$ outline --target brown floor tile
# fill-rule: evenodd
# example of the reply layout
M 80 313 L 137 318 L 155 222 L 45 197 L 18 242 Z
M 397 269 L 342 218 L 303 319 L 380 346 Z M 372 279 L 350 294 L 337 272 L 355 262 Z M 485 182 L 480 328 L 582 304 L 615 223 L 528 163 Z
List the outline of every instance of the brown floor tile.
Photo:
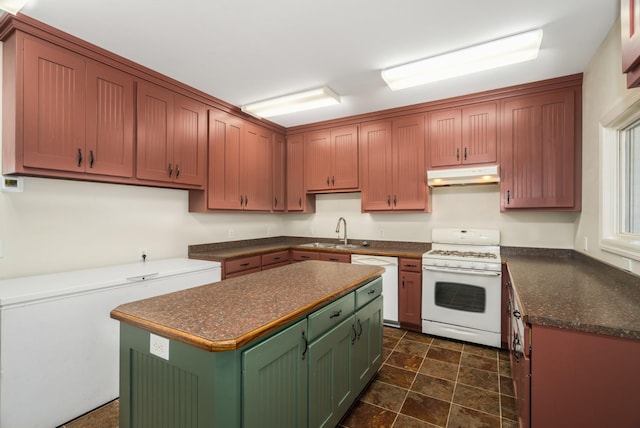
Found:
M 405 389 L 376 380 L 370 384 L 360 400 L 367 403 L 371 404 L 396 412 L 400 410 L 408 391 Z
M 433 376 L 439 378 L 455 381 L 457 378 L 459 367 L 458 363 L 450 363 L 438 360 L 432 359 L 427 356 L 424 360 L 422 365 L 420 369 L 420 373 Z
M 399 414 L 392 428 L 437 428 L 437 426 L 424 421 L 407 416 L 408 415 Z
M 346 418 L 341 421 L 340 425 L 349 428 L 354 428 L 391 427 L 396 417 L 396 413 L 381 408 L 361 401 L 358 401 L 348 414 Z
M 502 428 L 519 428 L 519 424 L 517 421 L 513 421 L 508 419 L 504 419 L 503 417 L 502 422 Z
M 473 344 L 468 344 L 464 343 L 463 352 L 488 358 L 495 359 L 497 357 L 499 350 L 496 348 Z
M 428 422 L 438 426 L 443 427 L 446 425 L 450 407 L 450 403 L 442 400 L 437 399 L 413 392 L 409 392 L 400 413 Z
M 413 382 L 417 373 L 415 372 L 396 367 L 387 364 L 383 364 L 377 376 L 376 380 L 388 383 L 392 385 L 407 389 L 409 389 Z
M 498 351 L 498 355 L 500 360 L 503 361 L 510 361 L 510 352 L 507 350 L 506 350 L 503 349 Z
M 401 338 L 407 333 L 406 330 L 390 327 L 385 326 L 384 328 L 383 326 L 383 335 L 385 336 L 394 337 L 399 339 Z
M 383 348 L 389 349 L 393 349 L 397 345 L 400 340 L 400 338 L 386 335 L 383 335 Z
M 434 341 L 427 353 L 427 357 L 430 358 L 446 362 L 458 364 L 460 361 L 461 356 L 461 352 L 436 346 Z
M 386 361 L 386 363 L 396 367 L 404 368 L 404 369 L 418 372 L 423 361 L 422 357 L 414 355 L 396 351 L 394 351 L 389 357 Z
M 429 344 L 431 344 L 433 340 L 433 337 L 428 335 L 416 332 L 411 331 L 407 331 L 405 336 L 403 338 L 407 339 L 424 343 Z
M 430 345 L 426 343 L 410 340 L 406 338 L 401 339 L 395 349 L 397 351 L 406 353 L 421 356 L 419 357 L 424 357 L 428 350 Z
M 499 394 L 485 390 L 465 385 L 458 383 L 455 389 L 455 393 L 453 399 L 453 403 L 498 416 L 500 416 L 500 399 Z
M 61 428 L 119 428 L 119 400 L 115 400 L 103 406 L 62 426 Z
M 432 344 L 432 345 L 456 351 L 460 351 L 460 353 L 463 349 L 464 345 L 463 343 L 447 339 L 439 338 L 434 338 Z
M 497 416 L 491 415 L 453 404 L 451 409 L 451 413 L 448 421 L 447 428 L 500 428 L 500 418 Z
M 451 381 L 430 376 L 421 374 L 418 374 L 410 390 L 435 398 L 447 401 L 451 401 L 453 394 L 455 383 Z
M 499 372 L 501 376 L 512 378 L 511 368 L 510 361 L 499 360 Z
M 497 372 L 498 370 L 498 361 L 495 355 L 494 355 L 493 359 L 482 356 L 466 353 L 462 354 L 460 365 L 463 366 L 471 367 L 488 371 Z
M 495 392 L 499 392 L 498 383 L 498 376 L 496 372 L 491 372 L 473 368 L 461 366 L 459 372 L 457 380 L 460 383 Z
M 502 418 L 517 421 L 518 417 L 517 409 L 517 405 L 516 401 L 514 397 L 507 396 L 502 394 L 500 397 L 501 402 L 501 406 Z
M 508 377 L 501 376 L 499 377 L 500 387 L 500 394 L 511 396 L 515 396 L 515 390 L 514 392 L 513 382 L 512 378 Z

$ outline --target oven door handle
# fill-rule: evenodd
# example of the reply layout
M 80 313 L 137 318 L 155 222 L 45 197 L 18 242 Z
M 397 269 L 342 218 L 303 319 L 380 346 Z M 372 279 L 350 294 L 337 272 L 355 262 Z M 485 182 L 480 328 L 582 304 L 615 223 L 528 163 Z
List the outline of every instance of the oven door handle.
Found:
M 491 271 L 469 270 L 459 270 L 454 268 L 450 268 L 433 266 L 423 266 L 423 270 L 427 270 L 439 272 L 446 272 L 458 274 L 478 275 L 487 276 L 500 276 L 502 272 Z

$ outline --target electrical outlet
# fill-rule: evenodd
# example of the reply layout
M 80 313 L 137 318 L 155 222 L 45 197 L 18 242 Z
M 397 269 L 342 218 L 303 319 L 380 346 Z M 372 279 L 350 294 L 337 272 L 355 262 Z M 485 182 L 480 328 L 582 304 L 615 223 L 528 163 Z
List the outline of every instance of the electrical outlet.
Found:
M 150 333 L 150 353 L 166 360 L 169 360 L 169 339 Z
M 270 226 L 268 226 L 267 229 L 267 236 L 271 236 L 272 231 Z
M 624 257 L 622 258 L 623 262 L 623 269 L 624 269 L 630 272 L 632 271 L 632 260 L 628 258 Z
M 234 236 L 234 229 L 230 228 L 229 230 L 228 228 L 228 236 L 229 238 L 233 238 Z
M 380 238 L 384 238 L 385 234 L 384 229 L 380 229 L 379 232 L 379 234 Z
M 584 236 L 584 251 L 588 251 L 588 237 L 586 236 Z
M 139 260 L 144 262 L 145 261 L 148 259 L 148 253 L 146 249 L 142 248 L 138 250 Z
M 313 226 L 312 225 L 310 231 L 312 236 L 315 235 L 315 227 Z

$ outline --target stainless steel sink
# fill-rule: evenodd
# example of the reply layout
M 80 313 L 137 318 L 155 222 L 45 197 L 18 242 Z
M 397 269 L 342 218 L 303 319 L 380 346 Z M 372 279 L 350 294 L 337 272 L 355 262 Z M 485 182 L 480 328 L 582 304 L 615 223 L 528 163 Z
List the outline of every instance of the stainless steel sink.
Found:
M 300 245 L 302 247 L 323 248 L 336 248 L 339 246 L 336 244 L 330 243 L 326 243 L 315 242 L 311 243 L 308 243 Z
M 360 247 L 359 245 L 351 244 L 339 244 L 334 246 L 337 249 L 355 249 Z

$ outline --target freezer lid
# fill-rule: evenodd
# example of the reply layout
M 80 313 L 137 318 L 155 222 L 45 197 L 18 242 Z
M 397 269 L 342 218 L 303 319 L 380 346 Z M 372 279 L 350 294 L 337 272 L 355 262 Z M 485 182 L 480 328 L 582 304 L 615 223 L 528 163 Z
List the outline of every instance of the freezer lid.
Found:
M 54 297 L 69 295 L 146 281 L 151 279 L 162 278 L 210 270 L 220 270 L 221 263 L 217 262 L 183 258 L 172 258 L 136 263 L 110 266 L 98 268 L 16 278 L 4 280 L 0 280 L 0 309 L 8 305 L 12 305 Z

